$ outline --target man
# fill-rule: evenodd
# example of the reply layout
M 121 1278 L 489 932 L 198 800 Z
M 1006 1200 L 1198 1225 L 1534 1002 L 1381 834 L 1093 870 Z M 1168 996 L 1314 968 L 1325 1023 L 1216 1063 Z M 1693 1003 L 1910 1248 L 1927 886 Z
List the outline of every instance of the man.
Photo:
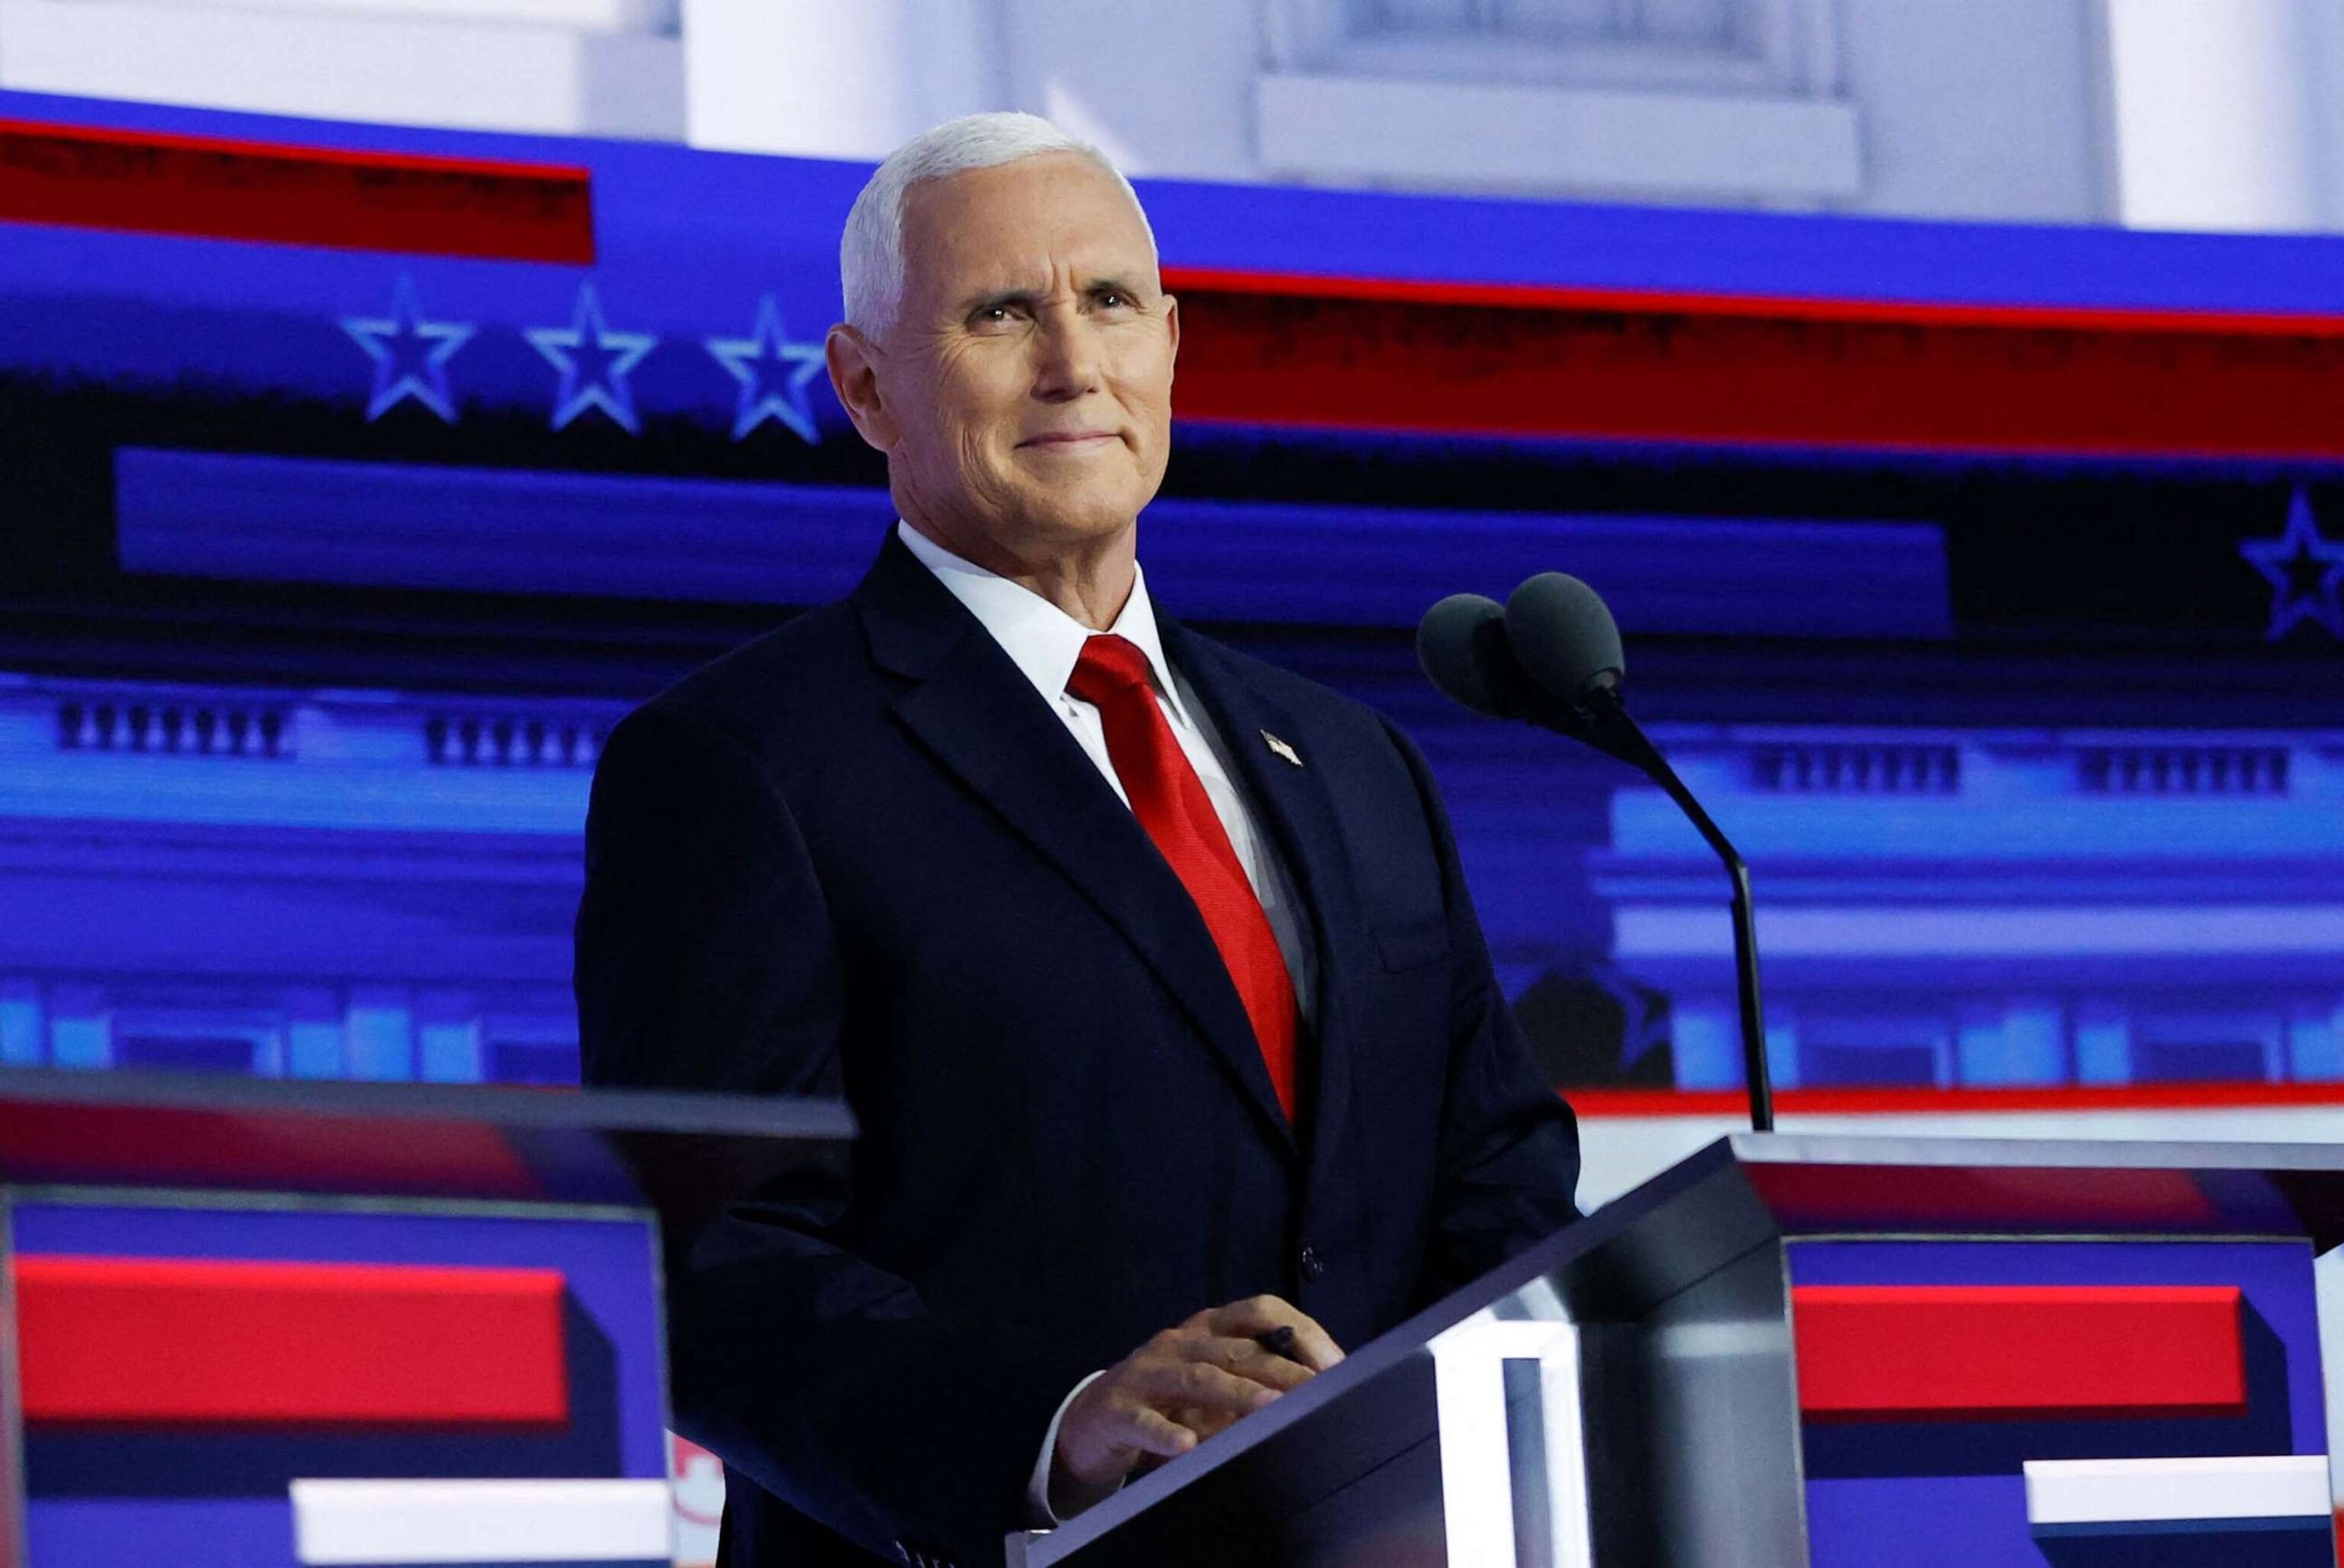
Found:
M 727 1563 L 996 1562 L 1005 1532 L 1067 1516 L 1337 1362 L 1342 1352 L 1572 1219 L 1577 1149 L 1571 1113 L 1538 1078 L 1495 981 L 1430 777 L 1411 743 L 1375 712 L 1189 632 L 1152 604 L 1136 559 L 1137 520 L 1164 475 L 1178 319 L 1136 196 L 1096 152 L 1030 116 L 979 116 L 938 127 L 891 157 L 856 201 L 841 249 L 847 319 L 828 339 L 832 383 L 863 438 L 884 454 L 899 522 L 859 589 L 686 679 L 614 731 L 595 777 L 575 970 L 587 1078 L 600 1084 L 846 1096 L 863 1129 L 843 1177 L 798 1179 L 688 1238 L 670 1284 L 675 1418 L 728 1464 Z

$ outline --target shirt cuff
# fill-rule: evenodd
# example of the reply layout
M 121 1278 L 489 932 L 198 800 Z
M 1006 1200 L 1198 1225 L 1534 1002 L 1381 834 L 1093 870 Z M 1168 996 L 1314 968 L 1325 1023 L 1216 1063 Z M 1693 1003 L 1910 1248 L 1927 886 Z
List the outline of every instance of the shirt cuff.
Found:
M 1103 1485 L 1085 1487 L 1071 1482 L 1061 1488 L 1057 1501 L 1067 1508 L 1063 1517 L 1054 1508 L 1050 1483 L 1056 1440 L 1065 1414 L 1076 1398 L 1105 1371 L 1095 1371 L 1077 1383 L 1060 1404 L 1045 1434 L 1025 1497 L 1028 1528 L 1046 1530 L 1058 1526 L 1076 1514 L 1120 1491 L 1122 1479 Z

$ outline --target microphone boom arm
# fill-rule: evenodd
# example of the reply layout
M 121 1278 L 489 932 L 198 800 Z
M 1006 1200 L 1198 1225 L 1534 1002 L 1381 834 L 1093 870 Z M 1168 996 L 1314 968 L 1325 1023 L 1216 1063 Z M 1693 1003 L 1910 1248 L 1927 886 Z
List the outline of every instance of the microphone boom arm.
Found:
M 1599 595 L 1575 578 L 1547 572 L 1522 582 L 1506 604 L 1472 593 L 1452 594 L 1431 606 L 1420 622 L 1417 643 L 1420 663 L 1433 684 L 1460 706 L 1490 717 L 1520 720 L 1591 746 L 1640 770 L 1661 786 L 1720 858 L 1730 880 L 1740 1027 L 1753 1130 L 1766 1132 L 1773 1126 L 1750 876 L 1746 862 L 1626 711 L 1617 688 L 1625 663 L 1616 625 Z
M 1745 860 L 1627 712 L 1614 686 L 1604 683 L 1589 693 L 1581 709 L 1587 739 L 1600 749 L 1643 772 L 1672 800 L 1722 862 L 1730 881 L 1740 1028 L 1753 1130 L 1765 1133 L 1773 1129 L 1771 1077 L 1768 1066 L 1750 875 Z

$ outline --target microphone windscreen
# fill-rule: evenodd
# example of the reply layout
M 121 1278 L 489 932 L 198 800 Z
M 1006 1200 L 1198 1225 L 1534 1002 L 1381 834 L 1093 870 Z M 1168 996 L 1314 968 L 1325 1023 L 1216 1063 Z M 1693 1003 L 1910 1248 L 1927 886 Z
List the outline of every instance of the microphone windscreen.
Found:
M 1546 691 L 1571 703 L 1581 703 L 1597 687 L 1616 685 L 1624 673 L 1624 655 L 1615 621 L 1599 594 L 1581 581 L 1562 572 L 1549 572 L 1527 579 L 1510 595 L 1504 611 L 1504 627 L 1513 654 L 1532 681 Z
M 1460 593 L 1442 599 L 1421 618 L 1416 640 L 1420 664 L 1431 683 L 1451 700 L 1475 712 L 1503 718 L 1523 717 L 1535 697 L 1529 679 L 1508 647 L 1504 607 L 1484 595 Z

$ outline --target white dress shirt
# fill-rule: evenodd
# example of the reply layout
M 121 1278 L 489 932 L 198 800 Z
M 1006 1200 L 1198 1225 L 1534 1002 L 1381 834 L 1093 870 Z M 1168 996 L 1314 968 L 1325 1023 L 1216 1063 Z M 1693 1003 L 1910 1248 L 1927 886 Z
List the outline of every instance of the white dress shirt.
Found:
M 1271 926 L 1306 1021 L 1315 1016 L 1315 959 L 1291 883 L 1238 786 L 1225 744 L 1184 678 L 1167 665 L 1142 569 L 1135 563 L 1135 583 L 1110 632 L 1137 645 L 1147 660 L 1159 708 L 1201 782 Z M 1129 799 L 1114 768 L 1098 708 L 1066 691 L 1092 630 L 1037 593 L 965 560 L 899 521 L 897 533 L 916 557 L 971 611 L 1061 718 L 1127 807 Z
M 1147 658 L 1158 706 L 1202 784 L 1272 927 L 1305 1020 L 1315 1016 L 1315 961 L 1291 883 L 1236 784 L 1226 744 L 1183 678 L 1166 662 L 1143 572 L 1135 564 L 1135 583 L 1110 632 L 1137 645 Z M 955 554 L 900 520 L 896 530 L 904 543 L 981 622 L 1063 721 L 1127 807 L 1129 800 L 1113 764 L 1098 708 L 1066 691 L 1092 631 L 1041 595 Z M 1068 1392 L 1045 1435 L 1026 1495 L 1032 1525 L 1044 1529 L 1063 1522 L 1051 1506 L 1048 1485 L 1056 1436 L 1067 1406 L 1099 1373 L 1094 1372 Z M 1090 1505 L 1118 1489 L 1108 1486 L 1078 1500 L 1077 1508 Z

